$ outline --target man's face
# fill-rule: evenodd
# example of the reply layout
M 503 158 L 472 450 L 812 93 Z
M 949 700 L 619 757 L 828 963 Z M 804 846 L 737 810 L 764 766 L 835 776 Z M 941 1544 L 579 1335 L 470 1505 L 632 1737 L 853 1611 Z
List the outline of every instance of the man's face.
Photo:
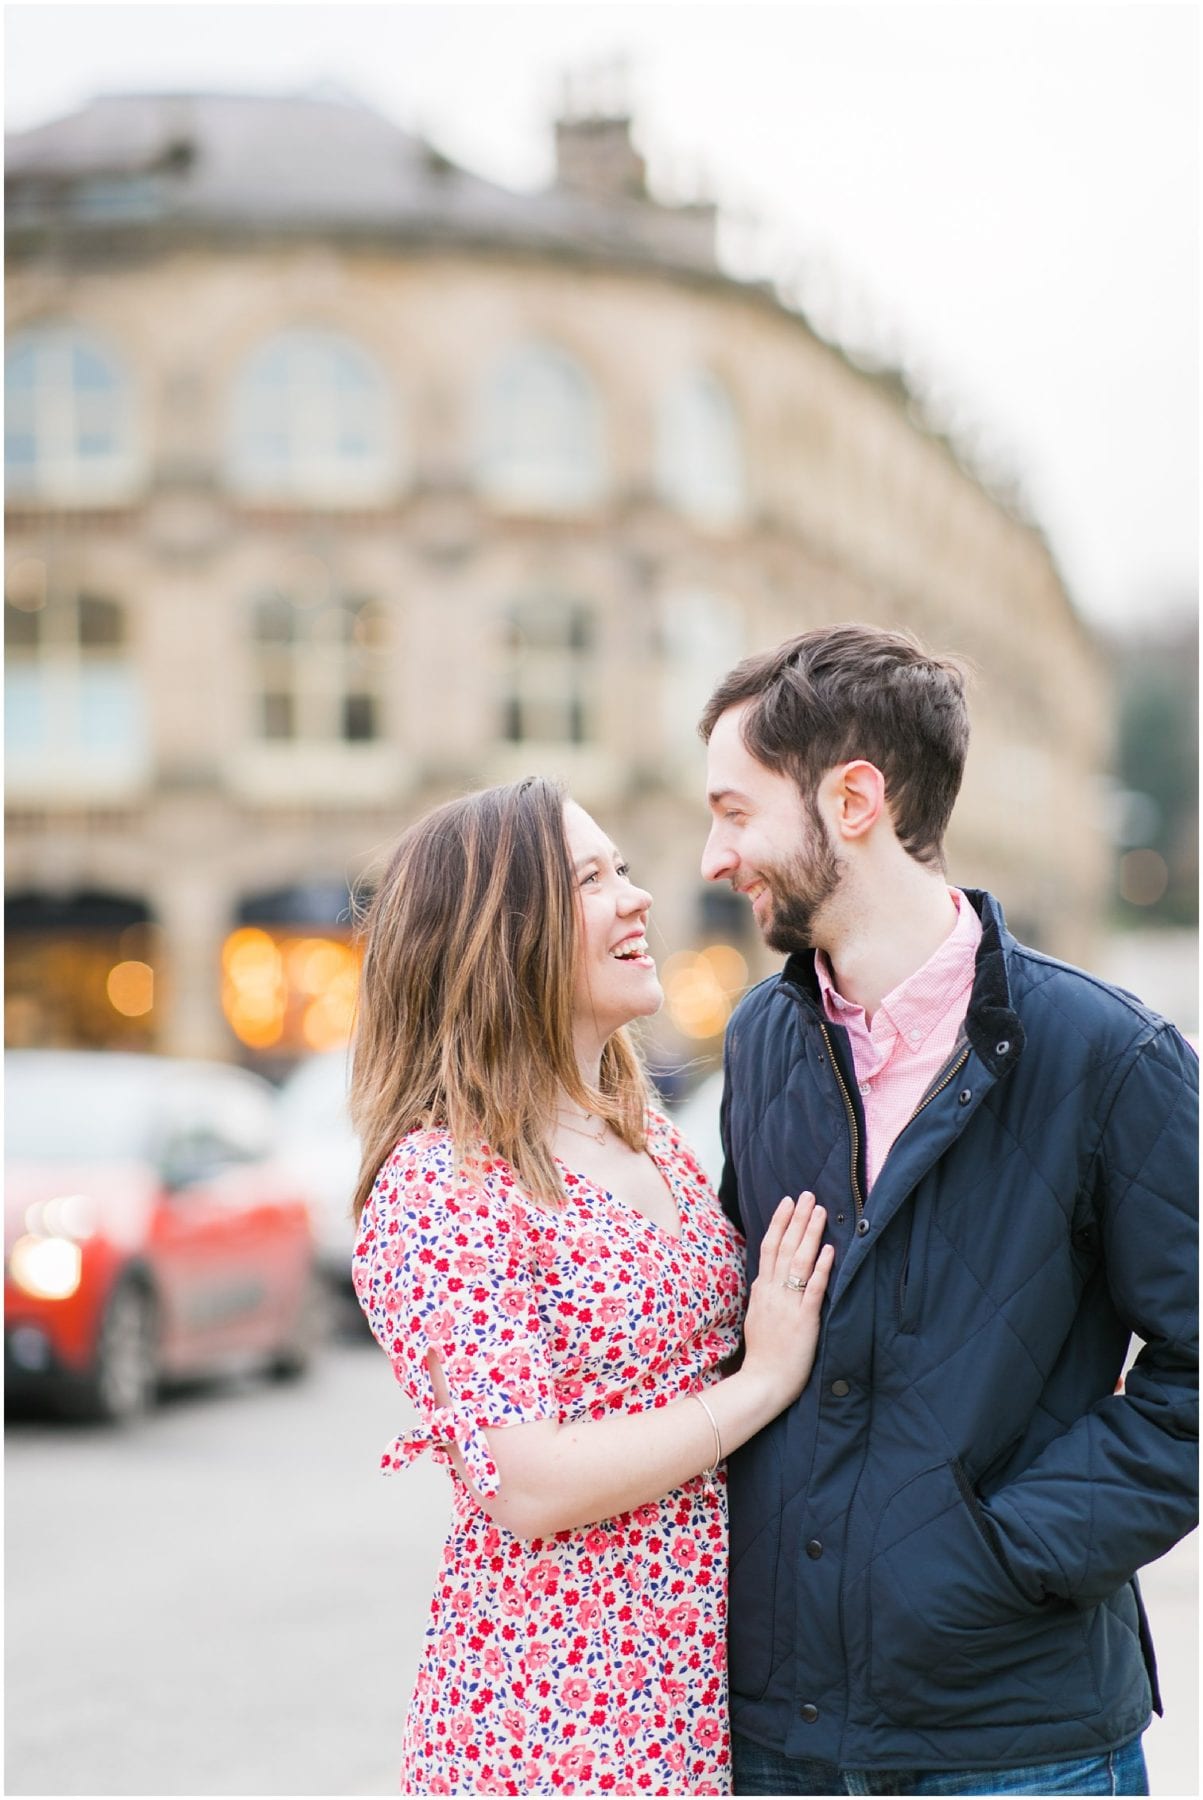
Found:
M 764 940 L 772 948 L 786 953 L 822 946 L 824 908 L 838 889 L 844 873 L 816 804 L 805 805 L 792 778 L 768 769 L 748 752 L 739 733 L 744 706 L 733 707 L 721 716 L 713 729 L 708 749 L 707 784 L 712 823 L 701 865 L 705 879 L 729 881 L 735 890 L 748 896 Z

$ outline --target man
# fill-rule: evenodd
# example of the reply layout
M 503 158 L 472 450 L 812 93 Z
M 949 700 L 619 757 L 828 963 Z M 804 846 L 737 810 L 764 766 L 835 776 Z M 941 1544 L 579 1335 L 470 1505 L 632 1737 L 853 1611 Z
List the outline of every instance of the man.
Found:
M 737 1794 L 1147 1793 L 1140 1736 L 1160 1698 L 1136 1569 L 1170 1549 L 1196 1519 L 1196 1059 L 1174 1029 L 1129 995 L 1015 942 L 990 894 L 948 887 L 941 844 L 961 778 L 969 731 L 960 670 L 899 634 L 846 624 L 807 633 L 737 666 L 712 695 L 703 717 L 712 823 L 702 873 L 747 895 L 766 943 L 789 955 L 783 972 L 748 993 L 727 1028 L 723 1200 L 746 1234 L 751 1267 L 773 1207 L 808 1187 L 826 1208 L 836 1256 L 816 1371 L 796 1405 L 731 1459 L 730 1675 Z M 1132 1332 L 1145 1346 L 1116 1392 Z

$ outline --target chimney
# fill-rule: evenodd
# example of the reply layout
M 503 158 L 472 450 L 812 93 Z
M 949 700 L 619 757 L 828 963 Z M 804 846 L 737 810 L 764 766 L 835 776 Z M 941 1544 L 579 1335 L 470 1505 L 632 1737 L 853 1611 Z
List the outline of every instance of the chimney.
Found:
M 647 199 L 646 162 L 631 140 L 631 106 L 629 100 L 629 74 L 624 59 L 618 58 L 609 64 L 597 64 L 591 69 L 564 77 L 561 107 L 555 123 L 556 185 L 599 200 Z
M 627 116 L 592 116 L 557 119 L 555 123 L 556 181 L 559 186 L 598 200 L 633 199 L 647 199 L 646 162 L 631 140 L 631 119 Z

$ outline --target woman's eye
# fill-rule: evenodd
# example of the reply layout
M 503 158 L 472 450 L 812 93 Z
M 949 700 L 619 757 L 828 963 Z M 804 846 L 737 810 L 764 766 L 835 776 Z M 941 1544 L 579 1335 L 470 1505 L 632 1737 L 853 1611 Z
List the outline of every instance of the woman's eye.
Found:
M 625 878 L 630 875 L 630 864 L 625 862 L 617 865 L 616 872 L 619 876 Z
M 593 871 L 582 878 L 581 885 L 586 885 L 592 882 L 596 882 L 599 878 L 598 871 Z

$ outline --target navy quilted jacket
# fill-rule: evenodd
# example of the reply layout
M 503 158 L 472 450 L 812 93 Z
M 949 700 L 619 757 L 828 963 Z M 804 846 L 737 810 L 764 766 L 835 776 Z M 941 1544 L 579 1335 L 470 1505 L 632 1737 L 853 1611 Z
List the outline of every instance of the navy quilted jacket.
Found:
M 1196 1520 L 1196 1058 L 1174 1029 L 1127 994 L 1016 943 L 990 895 L 969 893 L 984 926 L 962 1048 L 892 1149 L 866 1203 L 858 1147 L 863 1130 L 845 1032 L 823 1019 L 810 955 L 796 957 L 743 1000 L 727 1030 L 723 1201 L 746 1233 L 751 1266 L 779 1198 L 811 1188 L 826 1207 L 837 1256 L 815 1370 L 799 1402 L 730 1459 L 732 1712 L 735 1729 L 770 1747 L 852 1768 L 1001 1767 L 1099 1752 L 1142 1730 L 1159 1698 L 1136 1570 L 1166 1552 Z M 1145 1341 L 1122 1395 L 1114 1394 L 1132 1332 Z

